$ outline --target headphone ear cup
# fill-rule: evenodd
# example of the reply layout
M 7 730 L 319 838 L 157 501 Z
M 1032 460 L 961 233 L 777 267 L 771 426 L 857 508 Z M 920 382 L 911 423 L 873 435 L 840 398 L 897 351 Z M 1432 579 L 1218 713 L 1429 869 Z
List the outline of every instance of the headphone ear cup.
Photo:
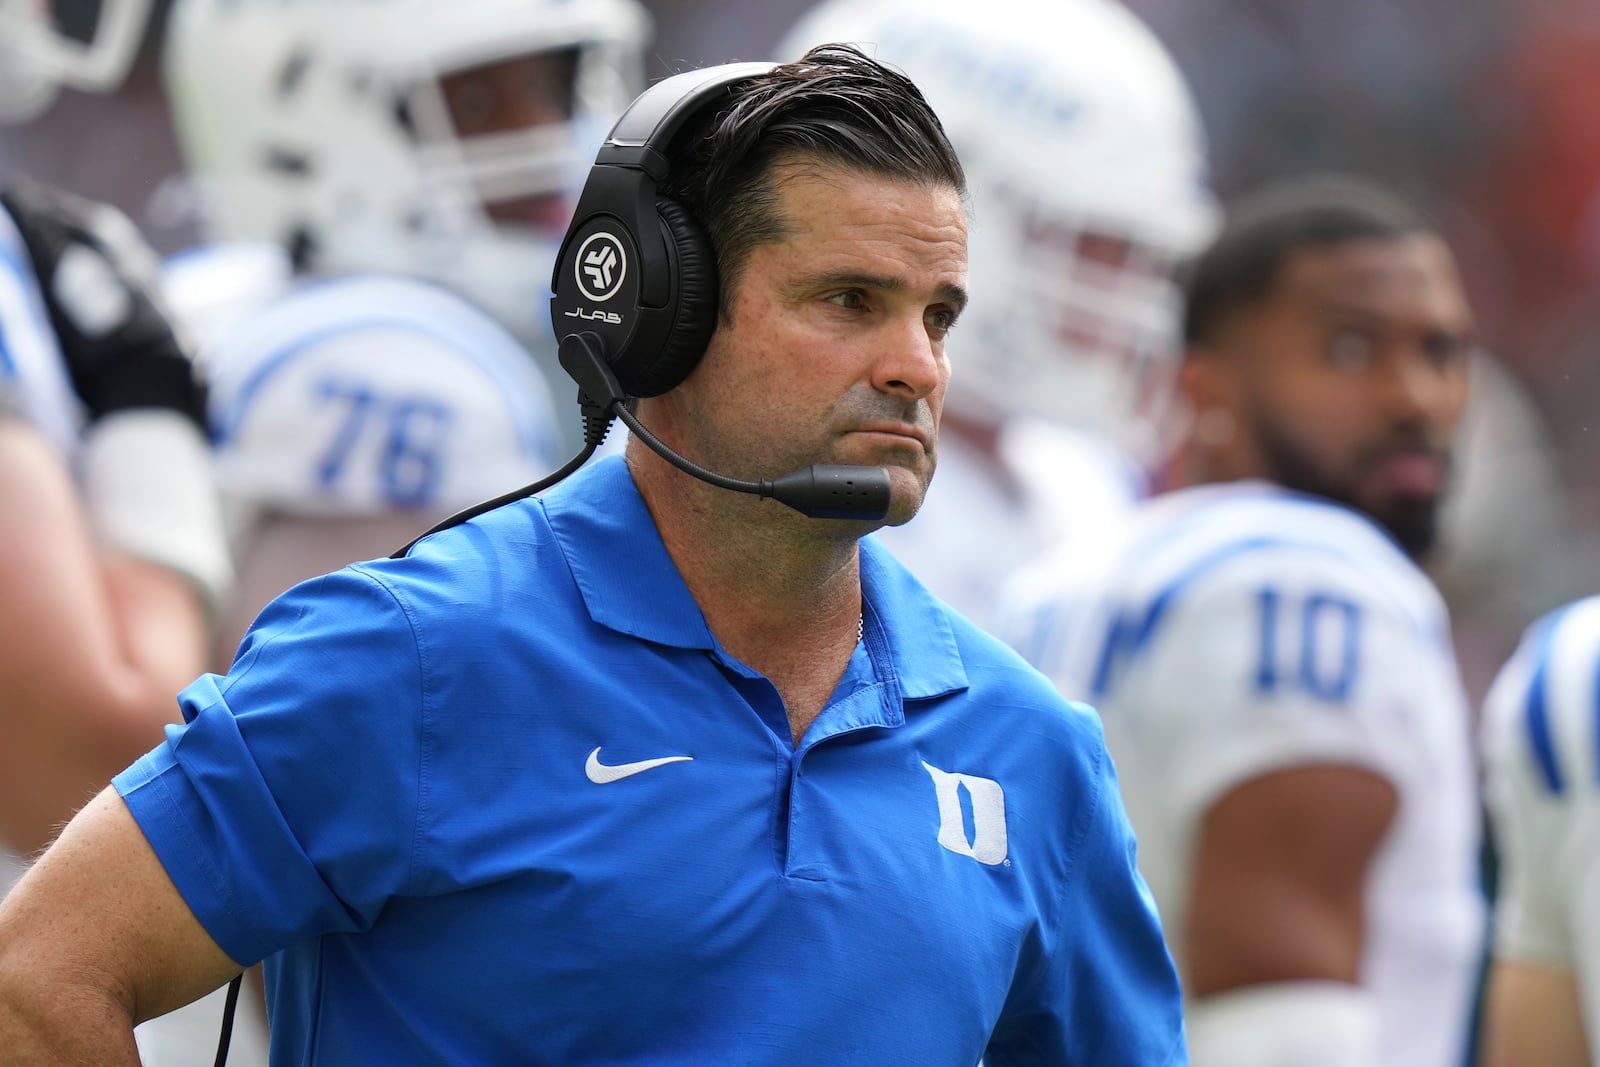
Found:
M 671 256 L 676 282 L 672 305 L 675 314 L 653 359 L 638 366 L 617 365 L 616 370 L 620 383 L 630 396 L 651 397 L 668 391 L 687 378 L 702 357 L 716 326 L 719 297 L 715 258 L 706 235 L 685 209 L 674 201 L 657 199 L 657 214 Z

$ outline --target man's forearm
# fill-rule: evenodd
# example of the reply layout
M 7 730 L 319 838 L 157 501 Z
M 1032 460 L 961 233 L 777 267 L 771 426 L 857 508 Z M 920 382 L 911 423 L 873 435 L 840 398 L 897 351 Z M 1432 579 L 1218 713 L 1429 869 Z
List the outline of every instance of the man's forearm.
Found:
M 85 990 L 52 984 L 47 977 L 16 973 L 18 968 L 0 958 L 0 1046 L 7 1067 L 140 1067 L 140 1060 L 132 1029 L 132 1022 L 115 998 Z

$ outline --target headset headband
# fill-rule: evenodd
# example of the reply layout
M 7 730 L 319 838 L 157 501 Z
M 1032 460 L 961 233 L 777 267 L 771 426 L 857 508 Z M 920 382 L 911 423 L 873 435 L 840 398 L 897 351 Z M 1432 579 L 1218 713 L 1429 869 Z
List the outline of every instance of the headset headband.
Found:
M 775 66 L 770 63 L 737 63 L 680 73 L 663 80 L 645 91 L 629 106 L 618 120 L 597 157 L 596 165 L 637 166 L 648 171 L 658 181 L 665 177 L 667 168 L 666 151 L 672 140 L 708 99 L 719 91 L 739 82 L 770 72 Z

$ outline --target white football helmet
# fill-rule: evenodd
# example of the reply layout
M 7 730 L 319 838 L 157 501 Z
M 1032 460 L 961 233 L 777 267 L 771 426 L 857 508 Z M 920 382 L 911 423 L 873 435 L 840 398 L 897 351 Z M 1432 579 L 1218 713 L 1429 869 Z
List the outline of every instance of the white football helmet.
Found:
M 1142 459 L 1152 462 L 1171 437 L 1180 312 L 1174 268 L 1211 238 L 1219 213 L 1208 183 L 1203 133 L 1191 94 L 1171 58 L 1147 27 L 1116 0 L 828 0 L 801 20 L 779 45 L 778 58 L 792 59 L 819 42 L 847 41 L 912 77 L 940 118 L 967 171 L 973 212 L 969 252 L 972 305 L 948 343 L 953 367 L 949 406 L 991 422 L 1013 413 L 1034 412 L 1112 437 Z
M 24 122 L 47 109 L 63 86 L 91 92 L 109 92 L 120 85 L 142 41 L 151 0 L 101 0 L 67 9 L 57 0 L 0 0 L 0 122 Z
M 316 273 L 387 272 L 431 279 L 473 301 L 526 341 L 547 335 L 550 268 L 574 198 L 608 128 L 642 86 L 648 15 L 634 0 L 175 0 L 165 40 L 164 77 L 203 228 L 211 240 L 271 240 L 291 249 L 303 269 Z M 563 72 L 561 119 L 504 132 L 459 131 L 445 88 L 454 77 L 532 55 L 556 57 Z M 509 205 L 550 202 L 559 197 L 563 209 L 512 222 L 493 217 Z M 520 105 L 544 90 L 528 86 L 514 97 Z

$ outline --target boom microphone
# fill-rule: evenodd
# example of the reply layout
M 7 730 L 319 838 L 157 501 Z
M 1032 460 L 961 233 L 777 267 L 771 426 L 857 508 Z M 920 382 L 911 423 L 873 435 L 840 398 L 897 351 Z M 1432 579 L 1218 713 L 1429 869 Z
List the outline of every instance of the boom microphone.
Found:
M 652 451 L 680 470 L 713 486 L 778 501 L 812 518 L 880 520 L 887 516 L 892 496 L 888 471 L 881 467 L 816 464 L 772 480 L 746 481 L 721 475 L 703 468 L 674 451 L 645 428 L 622 401 L 626 398 L 606 360 L 600 338 L 591 332 L 565 335 L 559 344 L 559 361 L 592 405 L 618 417 Z

